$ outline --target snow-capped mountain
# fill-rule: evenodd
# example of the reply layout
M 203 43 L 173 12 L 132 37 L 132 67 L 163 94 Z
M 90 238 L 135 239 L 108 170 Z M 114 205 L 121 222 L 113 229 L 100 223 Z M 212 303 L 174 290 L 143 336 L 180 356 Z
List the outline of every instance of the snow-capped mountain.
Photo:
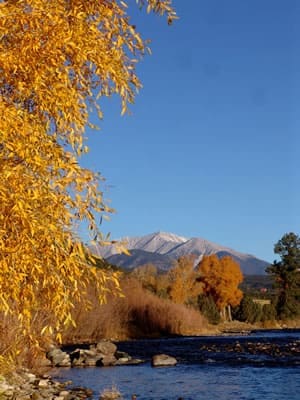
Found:
M 162 232 L 158 232 L 150 234 L 140 237 L 125 237 L 120 239 L 120 242 L 124 243 L 128 249 L 136 249 L 154 253 L 165 254 L 176 247 L 176 245 L 185 243 L 189 240 L 187 238 L 181 237 L 174 234 Z M 113 246 L 105 246 L 98 249 L 100 255 L 104 258 L 106 258 L 118 253 L 117 247 Z
M 112 263 L 130 269 L 148 263 L 156 264 L 159 269 L 167 270 L 172 265 L 172 261 L 184 255 L 193 254 L 198 256 L 199 261 L 203 255 L 217 254 L 220 258 L 225 255 L 230 255 L 239 263 L 244 274 L 254 275 L 255 274 L 264 274 L 268 263 L 251 255 L 245 254 L 201 238 L 187 238 L 176 235 L 172 233 L 160 232 L 156 232 L 145 236 L 137 237 L 132 237 L 122 238 L 121 240 L 131 252 L 131 256 L 127 256 L 123 254 L 118 254 L 117 249 L 113 246 L 108 246 L 92 248 L 92 252 L 100 255 Z

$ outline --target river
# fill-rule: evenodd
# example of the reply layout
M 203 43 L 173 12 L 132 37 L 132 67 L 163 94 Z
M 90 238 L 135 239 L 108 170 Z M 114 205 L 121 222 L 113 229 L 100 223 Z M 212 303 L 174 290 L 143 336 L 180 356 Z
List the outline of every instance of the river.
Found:
M 53 370 L 52 376 L 61 380 L 72 380 L 74 385 L 88 387 L 94 390 L 94 399 L 98 400 L 101 392 L 107 388 L 115 387 L 121 392 L 124 399 L 130 400 L 132 394 L 136 394 L 138 400 L 177 400 L 180 396 L 185 400 L 298 400 L 300 391 L 300 330 L 287 330 L 285 331 L 258 331 L 246 336 L 198 337 L 171 338 L 165 339 L 141 340 L 117 343 L 118 349 L 126 352 L 135 357 L 143 359 L 145 363 L 133 366 L 57 369 Z M 164 353 L 177 357 L 178 363 L 176 367 L 155 368 L 151 367 L 151 356 L 159 353 Z

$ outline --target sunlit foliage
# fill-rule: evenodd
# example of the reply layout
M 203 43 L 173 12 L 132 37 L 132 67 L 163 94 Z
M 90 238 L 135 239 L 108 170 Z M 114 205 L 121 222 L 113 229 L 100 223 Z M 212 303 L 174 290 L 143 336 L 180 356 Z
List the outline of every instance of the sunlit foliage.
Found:
M 208 256 L 204 256 L 198 267 L 200 274 L 200 280 L 204 286 L 204 292 L 212 296 L 224 319 L 225 317 L 225 310 L 227 306 L 237 306 L 240 302 L 243 296 L 242 292 L 238 287 L 243 280 L 243 276 L 239 264 L 234 259 L 229 256 L 225 256 L 219 259 L 217 255 L 210 255 Z
M 176 303 L 181 304 L 189 304 L 196 303 L 198 295 L 202 292 L 202 286 L 197 280 L 197 273 L 194 268 L 195 266 L 195 257 L 192 255 L 187 255 L 181 257 L 173 263 L 175 264 L 168 273 L 169 277 L 169 295 L 171 300 Z
M 71 322 L 72 302 L 80 300 L 88 283 L 92 278 L 97 284 L 100 300 L 104 300 L 107 285 L 110 281 L 118 289 L 117 274 L 87 267 L 87 254 L 76 233 L 79 225 L 85 220 L 93 240 L 101 240 L 97 219 L 100 215 L 112 211 L 105 205 L 99 185 L 101 176 L 79 166 L 78 157 L 88 151 L 84 141 L 84 131 L 87 126 L 90 112 L 96 110 L 102 118 L 98 98 L 117 94 L 121 97 L 122 112 L 126 112 L 127 104 L 133 102 L 136 90 L 142 86 L 135 73 L 135 64 L 146 51 L 145 44 L 129 20 L 126 2 L 114 0 L 9 0 L 0 2 L 0 173 L 0 314 L 6 316 L 13 315 L 17 320 L 23 336 L 31 338 L 34 344 L 38 339 L 33 330 L 38 311 L 42 310 L 45 319 L 41 330 L 44 334 L 54 332 L 59 340 L 62 326 Z M 167 15 L 168 22 L 176 18 L 169 1 L 147 0 L 147 10 Z M 143 6 L 144 1 L 138 1 L 139 6 Z
M 155 293 L 157 293 L 158 280 L 159 280 L 157 267 L 150 263 L 138 267 L 133 270 L 131 274 L 132 277 L 136 279 L 141 283 L 143 287 Z

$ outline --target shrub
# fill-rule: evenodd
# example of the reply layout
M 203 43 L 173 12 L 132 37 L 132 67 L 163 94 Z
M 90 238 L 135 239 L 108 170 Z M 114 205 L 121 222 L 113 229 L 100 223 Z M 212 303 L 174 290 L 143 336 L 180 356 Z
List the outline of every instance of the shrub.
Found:
M 234 309 L 233 312 L 233 318 L 243 322 L 253 323 L 258 322 L 261 320 L 262 314 L 262 307 L 258 304 L 254 303 L 252 299 L 248 296 L 244 296 L 239 306 Z
M 207 295 L 203 294 L 205 295 L 200 295 L 198 298 L 198 304 L 200 312 L 206 317 L 211 324 L 218 324 L 220 321 L 220 313 L 211 295 Z
M 262 309 L 262 314 L 261 321 L 263 322 L 270 321 L 274 321 L 276 318 L 276 309 L 274 305 L 275 304 L 265 304 Z

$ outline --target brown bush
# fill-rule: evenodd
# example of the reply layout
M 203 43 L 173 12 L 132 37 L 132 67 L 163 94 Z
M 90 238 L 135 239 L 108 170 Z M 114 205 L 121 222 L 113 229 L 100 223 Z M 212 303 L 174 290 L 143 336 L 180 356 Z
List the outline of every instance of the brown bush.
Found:
M 75 343 L 96 341 L 101 338 L 122 339 L 176 334 L 181 335 L 198 334 L 206 330 L 207 324 L 205 319 L 200 313 L 193 309 L 183 305 L 175 304 L 168 300 L 160 298 L 142 288 L 141 284 L 133 278 L 128 278 L 121 281 L 124 297 L 117 297 L 109 296 L 107 304 L 99 306 L 92 287 L 89 288 L 87 295 L 92 307 L 88 312 L 79 306 L 74 309 L 74 317 L 77 326 L 74 328 L 69 328 L 64 336 L 64 343 Z

